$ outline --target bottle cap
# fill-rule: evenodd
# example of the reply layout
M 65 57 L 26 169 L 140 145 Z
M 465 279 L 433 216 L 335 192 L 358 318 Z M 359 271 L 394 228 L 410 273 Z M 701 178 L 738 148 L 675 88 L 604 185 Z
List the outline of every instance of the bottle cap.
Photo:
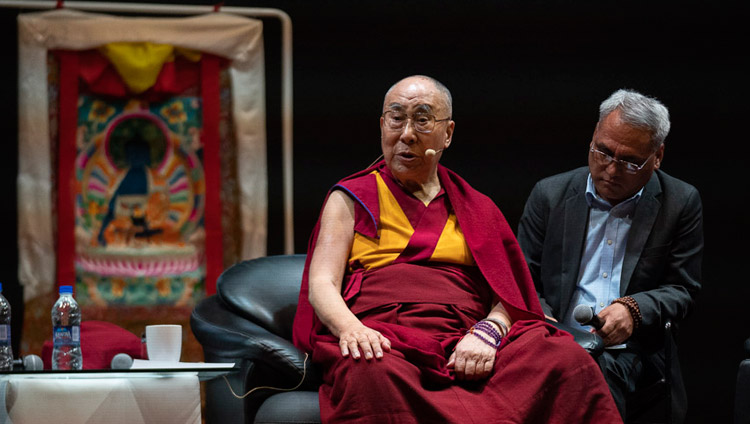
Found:
M 59 293 L 62 294 L 72 294 L 73 292 L 73 287 L 70 285 L 63 285 L 59 286 Z

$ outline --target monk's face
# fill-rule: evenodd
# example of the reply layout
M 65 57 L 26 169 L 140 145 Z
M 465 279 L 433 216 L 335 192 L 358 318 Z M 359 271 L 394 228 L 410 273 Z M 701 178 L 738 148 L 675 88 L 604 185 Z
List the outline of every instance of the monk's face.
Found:
M 394 176 L 403 182 L 407 180 L 424 180 L 436 172 L 438 162 L 443 150 L 449 146 L 455 123 L 450 118 L 446 101 L 443 95 L 430 80 L 413 76 L 403 80 L 394 86 L 385 97 L 383 113 L 380 120 L 381 134 L 381 145 L 385 161 Z M 402 122 L 401 128 L 394 128 L 394 115 Z M 429 149 L 436 151 L 435 155 L 424 154 Z M 434 121 L 431 125 L 430 120 Z

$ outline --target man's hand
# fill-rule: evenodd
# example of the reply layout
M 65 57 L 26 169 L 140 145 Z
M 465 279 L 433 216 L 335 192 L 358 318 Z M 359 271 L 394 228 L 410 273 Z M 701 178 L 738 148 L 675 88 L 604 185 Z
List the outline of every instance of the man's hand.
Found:
M 390 341 L 379 332 L 361 324 L 359 324 L 341 332 L 339 336 L 339 344 L 342 356 L 345 357 L 350 356 L 357 361 L 362 354 L 368 360 L 375 358 L 383 358 L 384 352 L 389 352 L 391 347 Z
M 487 378 L 490 374 L 493 368 L 495 359 L 496 349 L 479 340 L 478 337 L 471 334 L 467 334 L 457 344 L 455 350 L 451 355 L 446 367 L 453 369 L 458 380 L 479 380 Z
M 604 323 L 601 329 L 595 331 L 603 340 L 605 346 L 611 346 L 623 343 L 632 335 L 634 327 L 634 321 L 628 309 L 623 305 L 618 303 L 614 303 L 603 309 L 598 315 Z

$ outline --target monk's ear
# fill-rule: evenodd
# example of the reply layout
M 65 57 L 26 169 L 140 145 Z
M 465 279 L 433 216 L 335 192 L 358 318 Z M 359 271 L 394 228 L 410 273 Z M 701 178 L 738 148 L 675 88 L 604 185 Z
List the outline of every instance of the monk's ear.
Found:
M 455 126 L 455 122 L 451 120 L 446 126 L 446 138 L 444 142 L 443 148 L 446 149 L 449 147 L 452 141 L 452 137 L 454 130 Z

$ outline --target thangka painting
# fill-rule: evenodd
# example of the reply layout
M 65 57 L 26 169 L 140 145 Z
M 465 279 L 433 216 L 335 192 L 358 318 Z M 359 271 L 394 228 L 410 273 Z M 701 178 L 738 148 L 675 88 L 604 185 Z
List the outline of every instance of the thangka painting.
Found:
M 259 21 L 218 13 L 194 18 L 123 18 L 59 10 L 19 16 L 20 65 L 19 186 L 19 279 L 24 287 L 25 309 L 21 353 L 38 353 L 51 334 L 49 312 L 60 285 L 75 285 L 75 297 L 82 306 L 83 319 L 113 322 L 140 336 L 145 325 L 164 323 L 183 324 L 185 346 L 182 360 L 201 360 L 202 354 L 189 329 L 189 315 L 196 302 L 215 292 L 216 277 L 230 264 L 265 254 L 266 193 L 262 27 Z
M 205 282 L 205 208 L 206 190 L 202 149 L 199 134 L 202 128 L 199 96 L 177 96 L 164 101 L 151 103 L 101 98 L 83 94 L 79 98 L 78 118 L 79 146 L 75 161 L 75 222 L 76 246 L 75 271 L 79 302 L 103 305 L 119 304 L 134 305 L 193 305 L 195 300 L 202 298 Z

